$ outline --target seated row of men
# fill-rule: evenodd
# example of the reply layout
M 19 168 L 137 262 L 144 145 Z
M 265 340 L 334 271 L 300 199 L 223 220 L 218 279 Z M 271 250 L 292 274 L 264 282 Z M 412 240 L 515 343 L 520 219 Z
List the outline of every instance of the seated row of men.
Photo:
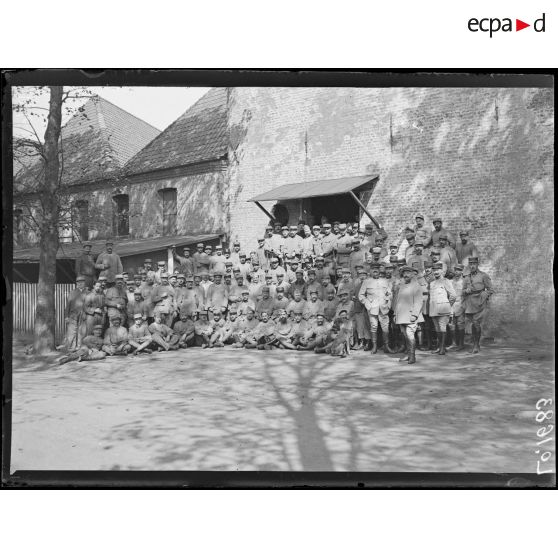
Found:
M 200 312 L 195 320 L 189 314 L 182 314 L 172 328 L 163 323 L 161 314 L 155 314 L 153 323 L 149 324 L 142 314 L 135 314 L 133 324 L 127 329 L 123 327 L 119 316 L 112 316 L 111 324 L 103 334 L 103 325 L 94 325 L 92 334 L 82 338 L 78 346 L 60 359 L 59 364 L 75 361 L 101 360 L 107 356 L 151 354 L 153 350 L 168 351 L 190 347 L 213 348 L 230 344 L 237 348 L 268 350 L 275 348 L 321 352 L 344 357 L 349 354 L 352 335 L 352 324 L 346 309 L 341 309 L 330 323 L 320 311 L 312 320 L 305 320 L 300 310 L 295 311 L 293 317 L 289 318 L 286 310 L 281 310 L 275 319 L 266 311 L 261 312 L 258 319 L 253 308 L 249 307 L 244 315 L 239 316 L 236 307 L 228 309 L 226 318 L 218 312 L 212 313 L 211 320 L 207 311 Z

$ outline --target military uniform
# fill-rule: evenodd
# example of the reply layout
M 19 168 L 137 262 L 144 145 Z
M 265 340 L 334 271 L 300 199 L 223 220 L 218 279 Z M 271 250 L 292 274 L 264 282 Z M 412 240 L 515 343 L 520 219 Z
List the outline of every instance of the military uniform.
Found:
M 460 236 L 461 242 L 457 243 L 455 249 L 457 261 L 464 266 L 464 271 L 468 269 L 469 258 L 474 257 L 478 258 L 479 255 L 476 247 L 473 243 L 469 241 L 468 237 L 468 233 L 465 231 L 461 231 Z
M 269 267 L 269 257 L 270 253 L 269 249 L 266 245 L 266 240 L 262 238 L 258 240 L 259 244 L 255 251 L 256 252 L 256 256 L 263 272 L 265 272 Z
M 274 308 L 272 317 L 276 319 L 280 315 L 282 310 L 286 310 L 289 304 L 289 300 L 284 296 L 284 290 L 278 290 L 274 299 Z M 277 289 L 283 289 L 281 287 Z
M 267 312 L 269 316 L 272 316 L 275 306 L 274 300 L 270 297 L 266 298 L 262 297 L 256 304 L 256 316 L 260 319 L 262 312 Z M 269 287 L 264 286 L 262 289 L 262 293 L 265 297 L 265 293 L 269 294 Z
M 341 235 L 338 237 L 335 250 L 337 255 L 337 267 L 345 268 L 349 267 L 350 256 L 352 249 L 353 237 L 346 233 L 346 226 L 342 225 L 341 228 Z
M 416 224 L 414 227 L 415 236 L 415 240 L 422 242 L 424 246 L 428 246 L 431 241 L 431 235 L 424 227 L 424 217 L 422 214 L 418 214 L 415 218 Z
M 113 284 L 116 280 L 116 275 L 121 275 L 123 272 L 123 266 L 120 258 L 116 253 L 105 251 L 99 255 L 96 261 L 95 268 L 101 270 L 106 278 L 107 284 Z M 105 246 L 112 246 L 113 242 L 107 241 Z
M 133 324 L 134 316 L 138 314 L 141 315 L 144 322 L 148 319 L 151 308 L 150 309 L 150 304 L 141 298 L 141 292 L 139 289 L 134 292 L 134 299 L 128 303 L 126 310 L 127 312 L 128 324 Z
M 82 341 L 82 349 L 84 349 L 84 354 L 81 355 L 81 360 L 86 361 L 102 360 L 106 357 L 106 353 L 102 349 L 104 342 L 103 336 L 101 338 L 102 327 L 99 323 L 94 326 L 94 332 L 100 333 L 97 335 L 87 335 Z
M 208 287 L 205 305 L 213 311 L 211 312 L 224 312 L 228 306 L 228 291 L 225 285 L 221 283 L 214 283 Z
M 318 319 L 315 324 L 311 325 L 305 332 L 303 336 L 300 340 L 300 344 L 304 350 L 312 350 L 317 347 L 323 347 L 328 341 L 329 332 L 331 328 L 331 324 L 324 322 L 320 324 Z M 321 317 L 324 318 L 323 314 L 318 314 L 317 318 Z
M 313 301 L 309 298 L 306 302 L 303 308 L 303 317 L 306 321 L 310 321 L 314 319 L 318 314 L 323 314 L 323 302 L 317 299 Z
M 174 257 L 175 261 L 178 263 L 178 267 L 177 271 L 185 275 L 192 275 L 195 271 L 195 263 L 194 259 L 190 256 L 189 249 L 184 248 L 184 257 L 178 256 L 175 252 Z
M 452 307 L 452 315 L 451 326 L 450 326 L 455 333 L 455 342 L 457 346 L 456 350 L 462 350 L 464 347 L 465 325 L 465 311 L 463 303 L 463 283 L 464 279 L 462 275 L 452 278 L 452 284 L 454 288 L 456 299 Z M 464 267 L 463 264 L 456 264 L 455 271 L 462 273 Z
M 65 308 L 66 324 L 66 334 L 65 345 L 68 350 L 76 349 L 80 344 L 81 340 L 85 333 L 84 313 L 85 305 L 85 300 L 87 293 L 85 286 L 85 278 L 82 276 L 77 276 L 76 281 L 80 286 L 70 292 L 67 299 Z
M 360 249 L 361 247 L 359 239 L 353 239 L 353 250 L 349 256 L 348 266 L 351 272 L 352 279 L 357 279 L 358 277 L 356 266 L 360 266 L 364 267 L 365 259 L 365 255 L 364 251 Z
M 353 313 L 354 329 L 360 344 L 355 348 L 360 350 L 363 341 L 368 342 L 371 338 L 370 324 L 367 311 L 363 304 L 356 295 L 353 305 Z M 363 271 L 362 276 L 355 284 L 355 293 L 359 293 L 363 282 L 367 277 L 364 277 L 365 273 Z
M 169 327 L 171 326 L 174 319 L 174 315 L 177 310 L 174 301 L 174 288 L 169 284 L 165 285 L 160 284 L 156 285 L 151 294 L 151 301 L 154 306 L 153 309 L 154 315 L 159 314 L 163 315 L 163 322 Z M 161 280 L 167 277 L 166 273 L 161 273 Z
M 76 259 L 75 266 L 75 272 L 76 276 L 83 276 L 85 281 L 85 287 L 88 289 L 92 289 L 95 277 L 95 263 L 91 254 L 86 254 L 85 252 Z M 88 246 L 91 247 L 91 243 L 84 243 L 83 246 L 84 248 Z
M 94 291 L 90 292 L 85 295 L 84 305 L 83 309 L 85 322 L 85 334 L 89 336 L 93 334 L 93 327 L 96 325 L 104 325 L 106 313 L 105 312 L 105 295 L 100 289 L 99 292 Z
M 296 234 L 296 227 L 290 227 L 290 233 L 288 237 L 284 240 L 284 250 L 289 254 L 297 253 L 298 252 L 302 252 L 303 248 L 303 244 L 302 239 L 299 235 Z
M 488 301 L 493 292 L 491 280 L 487 273 L 481 271 L 477 269 L 476 271 L 471 270 L 470 274 L 464 277 L 463 285 L 464 303 L 464 308 L 467 321 L 472 324 L 473 347 L 472 350 L 473 353 L 479 352 L 480 346 L 481 328 L 488 309 Z M 478 258 L 471 256 L 469 259 L 469 265 L 475 264 L 478 267 Z
M 333 278 L 335 275 L 335 269 L 336 267 L 334 261 L 335 250 L 337 249 L 337 242 L 338 238 L 333 234 L 331 232 L 331 226 L 324 225 L 326 233 L 322 236 L 321 243 L 321 254 L 324 259 L 324 267 L 329 275 Z
M 409 283 L 403 282 L 398 285 L 394 309 L 395 321 L 399 326 L 407 342 L 407 349 L 408 353 L 407 360 L 411 365 L 416 361 L 415 352 L 415 337 L 423 303 L 423 287 L 415 281 L 411 280 Z M 405 266 L 402 271 L 412 273 L 412 268 Z
M 152 338 L 152 341 L 159 350 L 163 349 L 167 351 L 178 349 L 179 337 L 171 328 L 164 323 L 158 323 L 155 320 L 148 328 Z
M 389 312 L 391 305 L 393 295 L 390 283 L 384 278 L 376 278 L 370 277 L 362 282 L 358 295 L 360 302 L 364 305 L 368 312 L 371 326 L 372 352 L 377 352 L 377 334 L 378 326 L 380 326 L 384 336 L 384 344 L 387 345 L 389 330 Z M 375 263 L 373 267 L 379 267 Z
M 119 355 L 125 355 L 130 351 L 131 347 L 128 341 L 128 332 L 125 327 L 121 327 L 121 319 L 118 315 L 114 315 L 111 319 L 111 325 L 105 333 L 102 349 L 108 356 Z
M 134 350 L 134 355 L 144 350 L 147 350 L 147 352 L 151 352 L 148 348 L 152 341 L 152 337 L 147 324 L 142 321 L 141 325 L 136 325 L 135 320 L 143 320 L 143 316 L 142 313 L 135 313 L 132 317 L 134 323 L 128 328 L 128 342 Z
M 178 340 L 180 349 L 181 348 L 189 347 L 194 345 L 195 323 L 191 318 L 187 318 L 186 321 L 181 320 L 177 321 L 173 327 L 173 331 L 179 338 Z
M 445 339 L 447 327 L 451 313 L 451 306 L 456 300 L 455 292 L 451 281 L 443 277 L 433 279 L 429 284 L 429 316 L 433 319 L 438 338 L 438 347 L 435 352 L 441 355 L 445 355 Z M 437 262 L 433 264 L 433 269 L 443 270 L 442 262 Z
M 434 245 L 439 243 L 440 237 L 442 235 L 446 235 L 448 240 L 449 245 L 454 248 L 456 244 L 453 234 L 446 229 L 442 227 L 442 219 L 438 217 L 433 219 L 434 226 L 438 221 L 440 224 L 440 230 L 433 229 L 431 233 L 431 237 L 429 245 Z

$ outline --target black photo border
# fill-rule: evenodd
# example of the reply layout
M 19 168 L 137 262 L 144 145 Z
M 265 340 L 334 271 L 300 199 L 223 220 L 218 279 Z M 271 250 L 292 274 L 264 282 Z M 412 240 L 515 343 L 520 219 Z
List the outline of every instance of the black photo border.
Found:
M 353 70 L 331 69 L 324 70 L 308 69 L 99 69 L 15 69 L 1 70 L 2 147 L 2 198 L 3 212 L 2 264 L 4 280 L 2 284 L 3 343 L 2 360 L 2 484 L 5 488 L 306 488 L 555 488 L 555 474 L 485 473 L 401 473 L 290 472 L 134 471 L 18 470 L 11 474 L 12 353 L 12 311 L 11 298 L 13 245 L 12 240 L 13 185 L 12 166 L 12 111 L 11 86 L 155 86 L 224 87 L 228 86 L 263 87 L 461 87 L 543 87 L 554 88 L 555 69 L 357 69 Z

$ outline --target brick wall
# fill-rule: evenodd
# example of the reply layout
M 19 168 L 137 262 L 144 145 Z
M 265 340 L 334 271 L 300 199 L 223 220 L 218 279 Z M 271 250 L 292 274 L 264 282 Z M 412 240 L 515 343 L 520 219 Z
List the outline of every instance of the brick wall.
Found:
M 394 238 L 402 226 L 413 224 L 416 211 L 424 213 L 429 227 L 432 217 L 440 215 L 450 230 L 468 229 L 481 254 L 481 267 L 492 276 L 495 288 L 488 330 L 494 335 L 551 337 L 554 320 L 554 295 L 552 284 L 553 228 L 553 91 L 545 89 L 432 89 L 271 88 L 236 88 L 231 93 L 229 111 L 230 143 L 226 211 L 229 217 L 231 239 L 238 239 L 248 248 L 255 246 L 255 238 L 263 229 L 268 218 L 248 198 L 278 185 L 303 181 L 378 173 L 379 181 L 367 208 Z M 290 213 L 293 223 L 299 218 L 296 211 Z M 263 203 L 269 210 L 274 202 Z

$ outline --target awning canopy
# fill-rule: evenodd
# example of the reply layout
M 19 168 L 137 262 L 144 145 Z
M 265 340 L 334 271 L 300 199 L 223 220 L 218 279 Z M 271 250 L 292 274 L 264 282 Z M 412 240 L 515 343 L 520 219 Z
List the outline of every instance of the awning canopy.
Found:
M 221 233 L 214 233 L 212 234 L 197 234 L 174 236 L 169 236 L 141 239 L 114 240 L 114 250 L 118 255 L 122 257 L 157 251 L 175 245 L 179 247 L 195 244 L 201 242 L 209 242 L 220 237 Z M 57 260 L 70 259 L 75 259 L 83 252 L 82 243 L 76 242 L 74 243 L 64 243 L 60 245 L 57 254 Z M 13 254 L 13 262 L 39 262 L 40 247 L 14 249 Z M 105 250 L 105 239 L 91 241 L 92 245 L 92 255 L 96 256 Z
M 256 202 L 276 200 L 284 200 L 345 194 L 351 192 L 356 193 L 373 188 L 373 183 L 379 177 L 376 175 L 364 175 L 366 176 L 348 177 L 325 180 L 321 180 L 283 185 L 272 189 L 249 200 L 249 201 Z

